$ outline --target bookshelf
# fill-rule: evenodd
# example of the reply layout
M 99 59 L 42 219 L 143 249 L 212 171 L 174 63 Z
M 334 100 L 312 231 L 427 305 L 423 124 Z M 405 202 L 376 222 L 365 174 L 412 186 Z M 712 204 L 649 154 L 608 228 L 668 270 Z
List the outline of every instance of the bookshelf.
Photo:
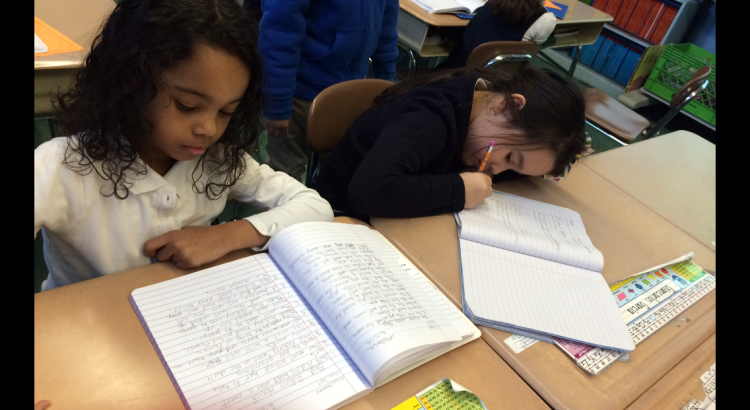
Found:
M 651 45 L 662 44 L 675 44 L 681 42 L 698 10 L 699 3 L 695 0 L 578 0 L 614 17 L 614 21 L 606 23 L 599 37 L 595 42 L 582 48 L 579 64 L 574 77 L 604 91 L 614 97 L 623 92 L 643 51 Z M 545 55 L 567 69 L 572 64 L 575 49 L 566 51 L 542 50 Z

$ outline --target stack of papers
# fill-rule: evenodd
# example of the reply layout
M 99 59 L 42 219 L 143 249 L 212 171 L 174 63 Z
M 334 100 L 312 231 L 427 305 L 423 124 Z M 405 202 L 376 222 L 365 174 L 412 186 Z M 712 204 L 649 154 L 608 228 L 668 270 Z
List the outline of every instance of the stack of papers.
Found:
M 459 13 L 473 15 L 477 9 L 485 4 L 485 2 L 481 0 L 411 0 L 416 4 L 426 11 L 433 14 L 442 13 Z

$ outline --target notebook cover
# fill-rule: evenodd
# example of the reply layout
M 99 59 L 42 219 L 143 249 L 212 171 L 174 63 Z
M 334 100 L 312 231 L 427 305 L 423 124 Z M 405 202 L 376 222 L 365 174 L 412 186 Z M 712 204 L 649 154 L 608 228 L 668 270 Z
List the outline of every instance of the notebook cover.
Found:
M 568 5 L 547 0 L 545 0 L 545 7 L 549 12 L 553 13 L 554 16 L 559 19 L 563 19 L 564 18 L 568 8 Z M 550 3 L 555 6 L 547 4 Z

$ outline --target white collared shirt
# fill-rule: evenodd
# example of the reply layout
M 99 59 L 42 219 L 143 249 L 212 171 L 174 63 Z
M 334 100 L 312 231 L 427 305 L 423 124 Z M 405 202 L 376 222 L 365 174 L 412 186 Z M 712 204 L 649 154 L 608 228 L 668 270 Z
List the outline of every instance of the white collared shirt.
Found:
M 149 264 L 151 259 L 143 253 L 144 242 L 159 235 L 188 226 L 208 226 L 223 210 L 227 201 L 233 199 L 250 204 L 264 211 L 246 218 L 263 235 L 272 236 L 285 227 L 302 221 L 333 221 L 333 213 L 329 203 L 317 193 L 282 172 L 276 172 L 266 165 L 260 165 L 245 153 L 246 169 L 244 175 L 231 187 L 223 192 L 219 199 L 213 200 L 194 192 L 192 174 L 198 159 L 176 162 L 163 177 L 149 168 L 146 174 L 128 180 L 133 183 L 126 198 L 122 200 L 101 193 L 111 189 L 111 182 L 103 179 L 94 171 L 82 176 L 62 164 L 67 142 L 67 137 L 60 137 L 44 143 L 35 149 L 34 204 L 35 236 L 41 228 L 44 240 L 44 258 L 50 273 L 42 290 L 49 289 Z M 199 181 L 208 180 L 204 175 Z
M 557 19 L 552 12 L 547 12 L 538 18 L 529 28 L 525 33 L 521 41 L 533 41 L 539 44 L 544 43 L 556 27 Z

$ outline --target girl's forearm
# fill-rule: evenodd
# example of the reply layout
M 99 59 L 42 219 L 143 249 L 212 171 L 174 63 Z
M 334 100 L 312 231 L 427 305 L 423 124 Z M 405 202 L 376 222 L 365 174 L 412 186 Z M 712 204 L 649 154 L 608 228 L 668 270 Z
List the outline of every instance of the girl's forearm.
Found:
M 243 219 L 235 221 L 228 222 L 215 226 L 221 227 L 224 240 L 228 249 L 232 250 L 264 246 L 270 239 L 270 237 L 260 234 L 253 224 L 247 220 Z

